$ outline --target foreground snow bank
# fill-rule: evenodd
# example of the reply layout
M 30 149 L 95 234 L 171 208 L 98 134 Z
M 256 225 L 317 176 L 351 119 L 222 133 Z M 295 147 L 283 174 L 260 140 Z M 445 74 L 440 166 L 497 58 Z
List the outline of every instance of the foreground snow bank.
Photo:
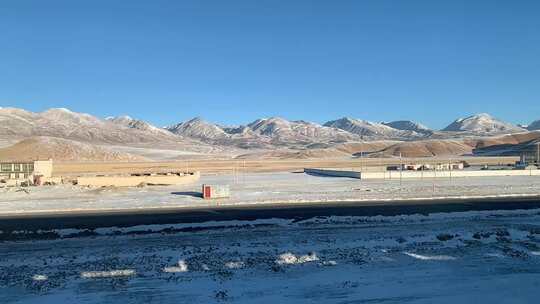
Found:
M 405 255 L 412 257 L 416 259 L 423 260 L 429 260 L 442 261 L 455 260 L 456 258 L 451 256 L 443 255 L 432 255 L 434 256 L 422 255 L 408 252 L 404 252 Z

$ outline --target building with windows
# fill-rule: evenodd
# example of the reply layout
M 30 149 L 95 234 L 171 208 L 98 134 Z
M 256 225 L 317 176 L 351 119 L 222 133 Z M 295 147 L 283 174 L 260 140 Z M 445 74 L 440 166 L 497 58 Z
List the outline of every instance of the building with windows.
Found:
M 7 179 L 27 179 L 31 177 L 34 170 L 34 162 L 2 162 L 0 165 L 0 178 Z
M 48 160 L 44 161 L 38 160 L 40 161 L 22 161 L 0 162 L 0 180 L 9 181 L 7 180 L 29 181 L 33 183 L 42 178 L 52 178 L 53 164 L 52 160 Z
M 438 163 L 434 164 L 426 163 L 413 163 L 397 165 L 392 165 L 387 167 L 385 171 L 426 171 L 431 170 L 440 171 L 463 170 L 465 166 L 465 162 L 455 162 L 453 163 Z

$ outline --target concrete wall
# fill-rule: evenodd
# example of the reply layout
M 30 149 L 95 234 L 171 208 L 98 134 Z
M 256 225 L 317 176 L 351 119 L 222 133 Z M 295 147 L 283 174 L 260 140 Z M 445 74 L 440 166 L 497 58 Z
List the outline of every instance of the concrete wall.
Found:
M 403 179 L 420 179 L 447 178 L 470 177 L 485 177 L 508 176 L 540 176 L 540 170 L 484 170 L 466 171 L 462 170 L 452 171 L 400 171 L 370 172 L 351 171 L 343 170 L 310 169 L 309 169 L 304 169 L 305 173 L 329 176 L 357 178 L 362 179 L 383 179 L 394 180 L 402 178 Z
M 33 174 L 37 176 L 40 175 L 46 178 L 48 178 L 52 177 L 53 167 L 53 162 L 52 160 L 48 160 L 46 161 L 35 161 L 34 164 L 34 172 Z
M 486 177 L 509 176 L 540 176 L 540 170 L 484 170 L 466 171 L 460 170 L 458 171 L 404 171 L 400 173 L 399 171 L 375 172 L 365 172 L 361 174 L 361 179 L 388 179 L 393 180 L 402 178 L 405 179 L 420 179 L 447 178 L 470 177 Z
M 359 179 L 361 178 L 361 172 L 359 171 L 336 170 L 321 169 L 304 168 L 304 173 L 311 174 L 327 176 L 342 177 L 356 178 Z
M 127 187 L 134 187 L 143 184 L 166 185 L 182 185 L 197 182 L 200 178 L 200 172 L 195 172 L 191 174 L 181 175 L 174 174 L 168 175 L 153 175 L 131 176 L 103 176 L 81 177 L 77 178 L 78 185 L 87 186 L 104 187 L 104 186 Z

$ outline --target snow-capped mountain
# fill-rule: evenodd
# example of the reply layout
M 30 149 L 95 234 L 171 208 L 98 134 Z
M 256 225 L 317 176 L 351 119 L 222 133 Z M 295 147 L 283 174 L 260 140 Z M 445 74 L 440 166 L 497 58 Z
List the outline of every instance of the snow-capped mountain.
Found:
M 400 121 L 384 122 L 382 124 L 398 130 L 407 131 L 411 131 L 424 134 L 431 134 L 433 131 L 427 127 L 419 123 L 408 120 L 398 120 Z
M 111 117 L 107 117 L 106 120 L 110 122 L 130 128 L 139 130 L 147 132 L 151 132 L 162 135 L 169 136 L 172 134 L 165 129 L 159 128 L 145 121 L 132 118 L 126 115 L 125 116 Z
M 371 138 L 383 139 L 394 138 L 399 138 L 403 137 L 408 134 L 404 132 L 381 123 L 372 122 L 365 120 L 361 120 L 345 117 L 340 119 L 327 122 L 324 126 L 336 128 L 364 137 Z
M 171 132 L 182 136 L 196 138 L 209 143 L 231 145 L 243 147 L 266 147 L 269 145 L 282 145 L 291 146 L 318 143 L 340 142 L 349 140 L 358 139 L 356 135 L 334 128 L 327 127 L 314 123 L 302 121 L 289 121 L 285 119 L 277 117 L 258 119 L 244 126 L 228 127 L 223 127 L 206 121 L 200 118 L 196 118 L 166 128 Z
M 262 118 L 245 125 L 235 126 L 223 126 L 196 118 L 164 128 L 158 128 L 147 122 L 126 116 L 114 117 L 103 119 L 87 114 L 74 112 L 64 108 L 52 109 L 40 113 L 36 113 L 14 108 L 0 108 L 0 138 L 5 143 L 12 143 L 22 139 L 39 136 L 65 139 L 104 146 L 123 146 L 153 148 L 160 147 L 174 151 L 178 149 L 189 151 L 236 151 L 236 148 L 249 149 L 266 149 L 273 150 L 277 148 L 303 150 L 331 148 L 341 143 L 353 143 L 384 140 L 401 141 L 415 141 L 419 139 L 431 139 L 430 145 L 436 147 L 437 141 L 463 138 L 471 135 L 486 136 L 520 132 L 527 132 L 522 128 L 498 120 L 486 114 L 480 114 L 457 120 L 442 131 L 433 131 L 419 123 L 405 120 L 382 123 L 378 123 L 346 117 L 328 122 L 323 125 L 301 120 L 291 121 L 280 117 Z M 528 127 L 532 130 L 540 127 L 540 122 L 534 122 Z
M 491 135 L 498 134 L 522 132 L 526 130 L 510 123 L 499 120 L 486 113 L 482 113 L 463 118 L 457 119 L 441 131 L 454 132 L 467 132 L 472 134 L 481 135 Z
M 220 140 L 225 139 L 229 136 L 222 128 L 215 124 L 206 121 L 200 117 L 196 117 L 188 121 L 182 122 L 165 128 L 175 134 L 187 137 L 195 138 L 207 141 Z
M 283 140 L 302 141 L 318 142 L 341 141 L 355 138 L 354 135 L 336 128 L 324 126 L 314 123 L 300 120 L 298 121 L 290 121 L 277 117 L 274 117 L 266 119 L 259 119 L 247 125 L 251 131 L 257 134 Z
M 173 141 L 178 141 L 182 139 L 170 133 L 162 133 L 158 134 L 146 130 L 129 127 L 114 122 L 101 119 L 85 113 L 78 113 L 62 108 L 55 108 L 40 113 L 36 113 L 14 108 L 4 108 L 0 110 L 0 135 L 21 138 L 37 136 L 46 136 L 55 137 L 93 143 L 109 143 L 114 144 L 154 142 L 166 140 Z

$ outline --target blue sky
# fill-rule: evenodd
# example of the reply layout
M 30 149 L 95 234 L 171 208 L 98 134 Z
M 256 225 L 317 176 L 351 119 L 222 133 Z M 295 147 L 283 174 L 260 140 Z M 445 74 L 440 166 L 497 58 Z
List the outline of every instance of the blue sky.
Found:
M 540 1 L 390 1 L 386 0 L 360 1 L 265 1 L 132 1 L 54 1 L 0 0 L 0 106 L 21 107 L 36 112 L 52 107 L 63 107 L 100 116 L 125 114 L 163 125 L 198 116 L 220 123 L 245 123 L 260 117 L 277 116 L 321 122 L 345 116 L 377 121 L 403 119 L 417 120 L 435 128 L 441 128 L 456 118 L 479 112 L 486 112 L 515 123 L 527 123 L 540 117 Z

